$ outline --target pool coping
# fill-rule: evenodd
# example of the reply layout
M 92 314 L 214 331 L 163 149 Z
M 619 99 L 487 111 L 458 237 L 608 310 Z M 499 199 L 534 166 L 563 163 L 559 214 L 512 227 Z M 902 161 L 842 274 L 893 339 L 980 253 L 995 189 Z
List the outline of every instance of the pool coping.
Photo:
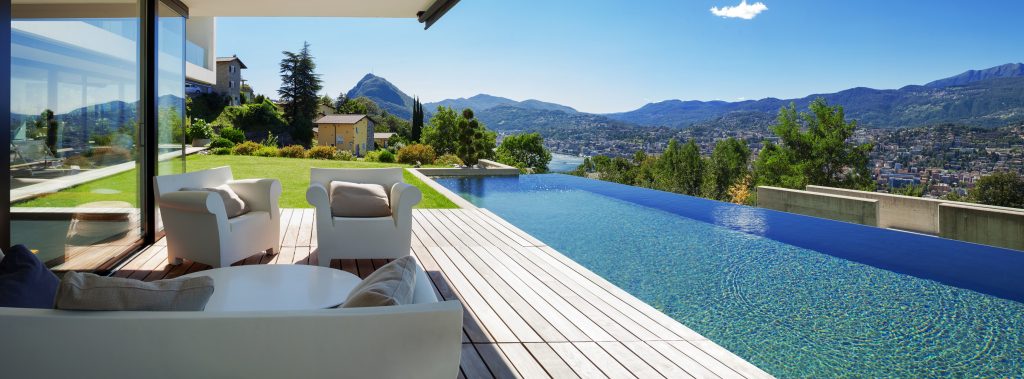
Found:
M 420 170 L 426 170 L 421 168 L 406 168 L 410 173 L 432 188 L 447 198 L 458 206 L 463 209 L 479 209 L 479 208 L 467 200 L 456 194 L 447 188 L 441 185 L 425 174 Z

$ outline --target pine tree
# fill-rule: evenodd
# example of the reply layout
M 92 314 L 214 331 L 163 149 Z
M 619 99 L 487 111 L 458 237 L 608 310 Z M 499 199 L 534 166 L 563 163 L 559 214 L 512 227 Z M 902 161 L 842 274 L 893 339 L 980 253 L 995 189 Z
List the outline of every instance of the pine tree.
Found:
M 296 141 L 308 146 L 311 142 L 313 123 L 317 110 L 320 97 L 318 93 L 322 88 L 320 77 L 315 73 L 316 65 L 309 50 L 309 42 L 304 42 L 303 48 L 297 53 L 284 51 L 285 58 L 281 60 L 280 69 L 282 84 L 278 92 L 284 105 L 284 116 L 291 128 L 291 135 Z

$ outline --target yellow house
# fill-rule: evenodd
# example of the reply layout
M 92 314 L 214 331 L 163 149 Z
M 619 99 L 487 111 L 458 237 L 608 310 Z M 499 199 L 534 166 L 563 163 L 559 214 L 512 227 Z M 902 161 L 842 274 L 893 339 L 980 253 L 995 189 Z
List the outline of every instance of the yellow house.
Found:
M 339 150 L 346 150 L 351 152 L 356 156 L 362 156 L 368 151 L 373 150 L 374 123 L 367 115 L 355 114 L 340 114 L 338 115 L 329 115 L 322 117 L 315 121 L 317 125 L 317 141 L 320 146 L 334 146 Z

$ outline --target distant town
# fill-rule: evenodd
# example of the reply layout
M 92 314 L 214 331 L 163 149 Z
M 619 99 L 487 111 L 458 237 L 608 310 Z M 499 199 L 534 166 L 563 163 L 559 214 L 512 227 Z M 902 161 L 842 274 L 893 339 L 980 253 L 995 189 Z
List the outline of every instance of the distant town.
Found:
M 853 142 L 859 143 L 870 142 L 876 144 L 871 156 L 871 165 L 878 190 L 887 192 L 909 186 L 922 186 L 923 197 L 942 197 L 950 194 L 965 195 L 979 178 L 995 171 L 1008 171 L 1024 173 L 1024 124 L 991 129 L 946 125 L 937 126 L 899 129 L 858 129 Z M 588 156 L 601 155 L 630 157 L 638 150 L 650 154 L 661 154 L 671 137 L 684 142 L 692 137 L 705 155 L 709 154 L 718 140 L 733 137 L 747 141 L 754 155 L 758 153 L 764 141 L 779 141 L 765 126 L 746 129 L 737 127 L 723 128 L 698 127 L 681 130 L 665 128 L 640 129 L 628 137 L 617 136 L 613 139 L 605 139 L 600 136 L 583 136 L 573 133 L 545 136 L 546 145 L 555 153 Z

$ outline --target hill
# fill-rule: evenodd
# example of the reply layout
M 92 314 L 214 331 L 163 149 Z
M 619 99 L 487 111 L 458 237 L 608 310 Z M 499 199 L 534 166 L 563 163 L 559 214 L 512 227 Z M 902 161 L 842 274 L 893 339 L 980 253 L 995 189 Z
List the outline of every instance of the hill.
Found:
M 963 85 L 986 80 L 998 78 L 1017 77 L 1024 77 L 1024 64 L 1018 63 L 1011 63 L 982 70 L 970 70 L 958 75 L 952 77 L 941 79 L 925 84 L 924 87 L 940 88 Z
M 848 119 L 853 119 L 868 127 L 885 128 L 908 127 L 944 123 L 957 123 L 971 126 L 996 127 L 1024 120 L 1024 77 L 1016 76 L 1000 77 L 997 70 L 983 75 L 974 75 L 975 79 L 985 76 L 990 77 L 961 85 L 939 86 L 942 81 L 931 82 L 931 86 L 907 86 L 899 89 L 883 90 L 860 87 L 833 93 L 812 95 L 797 99 L 781 99 L 769 98 L 753 101 L 734 102 L 712 101 L 707 102 L 671 100 L 649 104 L 633 111 L 605 115 L 610 118 L 624 122 L 648 126 L 686 127 L 734 112 L 760 112 L 775 114 L 780 108 L 794 102 L 798 108 L 805 109 L 812 100 L 822 97 L 832 104 L 843 106 Z M 971 80 L 947 78 L 944 83 L 951 83 Z
M 579 113 L 573 108 L 558 104 L 531 99 L 521 101 L 517 101 L 507 98 L 483 94 L 479 94 L 468 98 L 448 99 L 437 102 L 429 103 L 424 104 L 425 108 L 433 110 L 440 106 L 444 106 L 459 110 L 466 108 L 470 108 L 476 111 L 488 110 L 500 106 L 507 106 L 525 109 L 552 111 L 561 111 L 567 113 Z
M 367 74 L 351 89 L 346 93 L 346 97 L 352 99 L 359 97 L 366 97 L 372 100 L 389 113 L 406 120 L 411 119 L 413 99 L 387 80 L 381 77 L 371 74 Z

